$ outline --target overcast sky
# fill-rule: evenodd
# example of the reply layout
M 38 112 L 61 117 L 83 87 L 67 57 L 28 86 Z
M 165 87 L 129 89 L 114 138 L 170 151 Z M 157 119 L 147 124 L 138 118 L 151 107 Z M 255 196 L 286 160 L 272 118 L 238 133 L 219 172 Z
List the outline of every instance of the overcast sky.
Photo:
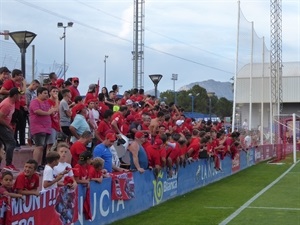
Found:
M 63 29 L 57 27 L 57 21 L 65 24 L 70 21 L 74 22 L 73 28 L 67 28 L 67 62 L 69 66 L 67 77 L 76 76 L 80 78 L 80 88 L 81 94 L 85 94 L 90 83 L 103 82 L 104 72 L 104 56 L 108 54 L 107 65 L 107 82 L 108 90 L 114 84 L 122 85 L 121 92 L 131 88 L 133 84 L 132 42 L 133 36 L 133 6 L 134 0 L 68 0 L 0 0 L 0 31 L 6 30 L 12 31 L 27 30 L 38 34 L 33 43 L 36 49 L 36 58 L 40 72 L 51 72 L 51 66 L 54 62 L 63 63 L 63 41 L 58 38 L 62 36 Z M 189 83 L 211 79 L 219 81 L 228 81 L 234 76 L 236 48 L 238 4 L 236 0 L 145 0 L 145 35 L 144 86 L 145 90 L 153 89 L 153 84 L 149 78 L 148 74 L 161 73 L 163 77 L 158 86 L 159 91 L 172 90 L 174 85 L 171 79 L 172 73 L 178 74 L 177 89 Z M 283 32 L 283 61 L 300 61 L 300 36 L 299 32 L 300 22 L 300 5 L 299 0 L 282 0 Z M 265 37 L 266 45 L 270 47 L 270 0 L 241 0 L 241 8 L 248 21 L 253 21 L 255 30 L 259 37 Z M 4 51 L 3 45 L 0 45 L 0 52 Z

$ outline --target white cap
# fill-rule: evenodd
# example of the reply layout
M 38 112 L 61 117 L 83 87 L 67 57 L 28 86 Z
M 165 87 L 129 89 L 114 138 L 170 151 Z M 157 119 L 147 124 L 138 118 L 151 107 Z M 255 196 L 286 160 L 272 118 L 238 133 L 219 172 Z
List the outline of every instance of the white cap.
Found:
M 177 120 L 176 123 L 176 125 L 180 126 L 181 125 L 184 123 L 184 120 Z
M 132 105 L 133 103 L 134 102 L 130 99 L 126 100 L 126 103 L 124 104 L 128 105 Z

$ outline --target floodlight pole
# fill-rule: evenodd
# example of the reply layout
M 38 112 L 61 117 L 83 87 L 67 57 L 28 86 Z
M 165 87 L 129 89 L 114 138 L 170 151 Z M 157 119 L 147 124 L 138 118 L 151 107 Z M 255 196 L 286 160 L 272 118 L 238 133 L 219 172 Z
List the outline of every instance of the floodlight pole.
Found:
M 104 87 L 106 87 L 106 68 L 107 58 L 110 56 L 106 55 L 105 55 L 104 60 Z
M 173 86 L 174 96 L 174 100 L 175 106 L 177 103 L 177 95 L 176 97 L 177 94 L 175 88 L 175 81 L 178 80 L 178 74 L 172 74 L 172 76 L 171 80 L 173 80 Z
M 212 104 L 211 99 L 215 94 L 215 92 L 208 92 L 207 94 L 209 98 L 209 111 L 210 121 L 212 118 L 212 111 L 211 113 L 212 108 Z
M 64 63 L 63 67 L 64 75 L 63 73 L 64 79 L 65 81 L 66 79 L 66 29 L 67 27 L 71 27 L 73 26 L 73 22 L 68 22 L 68 23 L 65 27 L 62 22 L 58 22 L 57 25 L 58 28 L 62 28 L 64 29 L 63 36 L 59 38 L 62 39 L 60 40 L 64 39 Z

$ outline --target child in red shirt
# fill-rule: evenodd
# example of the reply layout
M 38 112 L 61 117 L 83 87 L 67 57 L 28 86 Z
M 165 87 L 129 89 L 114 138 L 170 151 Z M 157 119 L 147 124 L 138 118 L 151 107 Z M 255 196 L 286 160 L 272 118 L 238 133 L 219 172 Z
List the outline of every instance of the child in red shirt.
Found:
M 25 163 L 23 172 L 22 172 L 18 175 L 14 184 L 14 188 L 17 192 L 18 193 L 24 195 L 32 195 L 39 196 L 39 191 L 37 190 L 39 186 L 39 176 L 36 172 L 36 171 L 38 164 L 34 159 L 30 159 Z
M 13 184 L 13 174 L 9 171 L 4 171 L 2 174 L 1 178 L 0 195 L 0 224 L 6 224 L 6 205 L 7 205 L 10 198 L 23 198 L 23 195 L 21 194 L 14 193 Z
M 103 179 L 103 177 L 109 177 L 106 170 L 104 168 L 103 170 L 104 164 L 104 160 L 100 157 L 95 157 L 92 161 L 91 165 L 88 172 L 88 176 L 91 181 L 95 181 L 99 183 L 101 183 Z
M 84 184 L 85 186 L 89 186 L 89 182 L 90 180 L 88 175 L 92 160 L 92 153 L 89 151 L 84 151 L 84 152 L 80 154 L 78 164 L 76 164 L 73 170 L 74 172 L 74 177 L 77 184 Z

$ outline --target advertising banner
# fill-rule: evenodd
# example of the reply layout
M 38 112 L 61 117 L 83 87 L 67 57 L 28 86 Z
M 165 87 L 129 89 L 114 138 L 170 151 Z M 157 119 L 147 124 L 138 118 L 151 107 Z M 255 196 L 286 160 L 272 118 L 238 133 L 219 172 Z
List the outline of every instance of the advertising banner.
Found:
M 37 225 L 41 224 L 46 225 L 70 225 L 78 220 L 78 196 L 77 191 L 71 190 L 66 187 L 59 187 L 61 188 L 52 189 L 41 193 L 40 197 L 34 196 L 26 196 L 25 201 L 20 199 L 16 199 L 12 198 L 10 203 L 7 207 L 6 218 L 9 225 L 17 225 L 24 224 Z

